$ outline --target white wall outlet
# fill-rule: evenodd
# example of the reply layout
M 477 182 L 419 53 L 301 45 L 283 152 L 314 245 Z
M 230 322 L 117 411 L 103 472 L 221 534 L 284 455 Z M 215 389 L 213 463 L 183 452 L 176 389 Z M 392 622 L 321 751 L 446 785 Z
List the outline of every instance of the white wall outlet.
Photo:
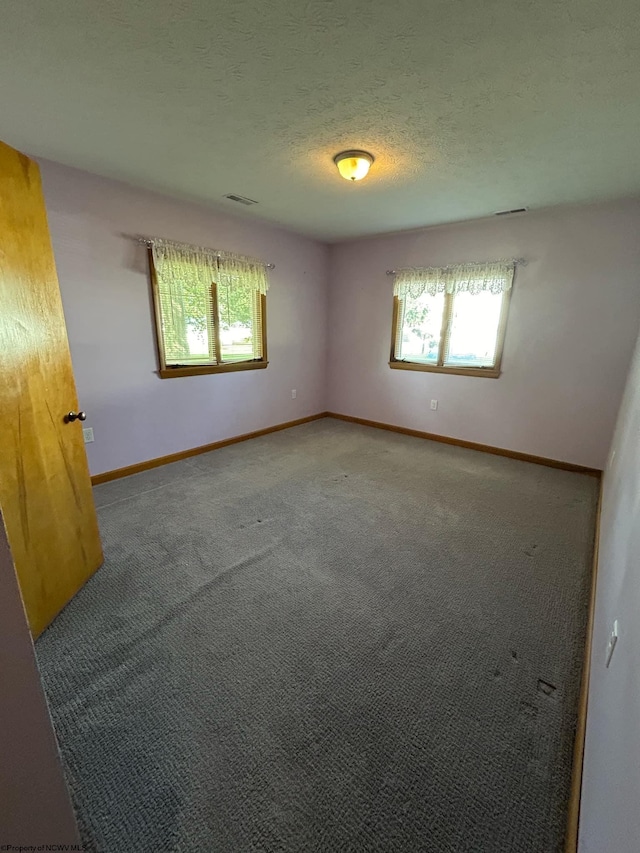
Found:
M 432 399 L 430 405 L 431 410 L 435 411 L 438 407 L 438 400 Z
M 86 443 L 94 442 L 94 435 L 93 428 L 88 427 L 82 429 L 84 441 Z
M 613 624 L 613 628 L 610 635 L 607 647 L 606 654 L 606 667 L 608 668 L 610 664 L 615 647 L 617 643 L 619 632 L 618 620 L 615 620 Z
M 297 391 L 296 389 L 292 389 L 291 392 L 291 397 L 292 399 L 296 399 L 297 397 Z

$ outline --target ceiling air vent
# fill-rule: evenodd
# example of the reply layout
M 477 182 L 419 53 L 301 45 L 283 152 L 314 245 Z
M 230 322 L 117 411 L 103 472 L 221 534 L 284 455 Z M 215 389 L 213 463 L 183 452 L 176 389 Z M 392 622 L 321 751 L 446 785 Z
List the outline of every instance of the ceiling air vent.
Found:
M 258 203 L 258 202 L 249 198 L 233 194 L 228 194 L 224 196 L 224 197 L 232 201 L 245 205 L 253 205 Z
M 499 211 L 493 215 L 499 216 L 515 214 L 527 212 L 528 208 L 526 207 L 520 207 L 522 208 L 511 209 Z

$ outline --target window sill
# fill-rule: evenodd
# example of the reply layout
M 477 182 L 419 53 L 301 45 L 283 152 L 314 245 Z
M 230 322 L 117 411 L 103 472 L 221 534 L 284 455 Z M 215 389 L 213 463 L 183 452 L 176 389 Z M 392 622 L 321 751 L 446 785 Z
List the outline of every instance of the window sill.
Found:
M 499 367 L 487 368 L 460 367 L 440 366 L 415 362 L 399 361 L 389 361 L 390 368 L 395 369 L 440 373 L 488 378 L 499 378 L 501 371 Z
M 160 378 L 174 378 L 182 376 L 192 376 L 219 373 L 226 373 L 240 371 L 262 369 L 267 368 L 269 362 L 265 361 L 248 361 L 244 362 L 235 362 L 212 365 L 182 366 L 173 368 L 163 368 L 158 371 Z

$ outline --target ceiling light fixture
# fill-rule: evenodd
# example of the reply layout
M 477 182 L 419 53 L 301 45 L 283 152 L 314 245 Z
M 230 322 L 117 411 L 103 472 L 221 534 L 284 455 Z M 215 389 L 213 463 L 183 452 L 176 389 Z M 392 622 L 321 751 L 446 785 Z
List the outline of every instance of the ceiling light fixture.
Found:
M 359 150 L 348 150 L 335 155 L 334 160 L 340 174 L 345 180 L 354 181 L 363 179 L 368 173 L 371 165 L 374 161 L 374 157 L 367 152 Z

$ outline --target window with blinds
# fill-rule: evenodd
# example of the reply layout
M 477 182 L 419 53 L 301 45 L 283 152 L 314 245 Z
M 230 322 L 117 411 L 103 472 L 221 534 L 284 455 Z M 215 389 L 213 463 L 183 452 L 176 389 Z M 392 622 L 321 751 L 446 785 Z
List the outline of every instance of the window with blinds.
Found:
M 160 371 L 162 378 L 175 376 L 266 367 L 266 277 L 263 264 L 249 260 L 157 240 L 148 248 L 154 299 Z
M 416 370 L 426 370 L 495 377 L 500 375 L 501 357 L 506 329 L 508 305 L 511 290 L 514 266 L 512 262 L 494 262 L 490 264 L 399 271 L 394 286 L 394 315 L 390 366 Z

